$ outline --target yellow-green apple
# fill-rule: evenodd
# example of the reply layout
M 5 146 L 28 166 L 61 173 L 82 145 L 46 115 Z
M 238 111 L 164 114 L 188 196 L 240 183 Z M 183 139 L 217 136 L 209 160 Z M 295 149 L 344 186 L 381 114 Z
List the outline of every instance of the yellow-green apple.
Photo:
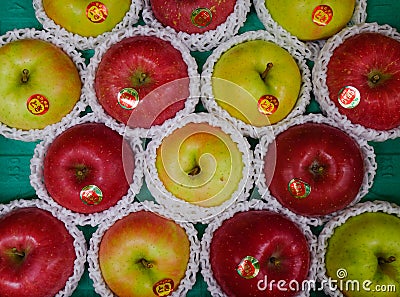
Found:
M 305 41 L 325 39 L 335 34 L 345 27 L 352 17 L 355 9 L 356 0 L 330 0 L 318 1 L 314 0 L 310 1 L 296 0 L 265 0 L 265 5 L 272 19 L 293 35 Z
M 0 70 L 0 77 L 1 81 L 0 88 L 0 121 L 7 126 L 24 130 L 37 129 L 42 129 L 47 126 L 58 122 L 73 109 L 80 97 L 82 84 L 77 66 L 69 56 L 60 48 L 50 42 L 38 39 L 19 39 L 6 44 L 0 48 L 0 62 L 2 66 Z
M 171 1 L 161 0 L 149 0 L 154 17 L 163 25 L 173 28 L 173 29 L 191 34 L 199 33 L 203 33 L 207 31 L 216 29 L 218 26 L 227 21 L 228 17 L 234 10 L 235 5 L 237 1 L 233 0 L 220 1 L 218 0 L 203 0 L 187 1 L 175 0 Z
M 186 272 L 190 254 L 190 242 L 184 228 L 173 221 L 160 216 L 152 212 L 143 210 L 129 214 L 115 222 L 104 234 L 100 243 L 98 257 L 101 273 L 107 285 L 117 296 L 136 297 L 167 296 L 178 287 Z
M 340 114 L 345 115 L 352 123 L 376 130 L 389 130 L 400 126 L 400 40 L 379 33 L 367 32 L 362 32 L 347 38 L 335 48 L 330 57 L 326 72 L 326 84 L 329 95 L 326 99 L 333 102 Z
M 237 144 L 221 128 L 205 123 L 189 123 L 181 127 L 176 129 L 169 135 L 163 138 L 161 143 L 156 152 L 156 159 L 155 164 L 159 178 L 166 190 L 173 194 L 176 197 L 190 203 L 205 207 L 210 207 L 217 206 L 230 199 L 232 195 L 238 188 L 238 186 L 243 177 L 242 170 L 244 166 L 241 152 L 238 148 Z
M 13 210 L 0 217 L 0 295 L 6 297 L 17 297 L 21 296 L 40 297 L 49 297 L 54 296 L 65 287 L 68 280 L 74 273 L 74 262 L 76 258 L 74 243 L 74 239 L 66 228 L 64 223 L 55 217 L 49 211 L 34 207 L 26 207 Z
M 50 144 L 46 152 L 43 163 L 43 175 L 45 188 L 53 200 L 64 207 L 73 211 L 81 213 L 93 213 L 105 210 L 116 204 L 122 197 L 128 193 L 129 186 L 133 179 L 134 163 L 134 152 L 120 134 L 101 123 L 84 123 L 69 128 L 56 137 Z
M 325 265 L 327 274 L 341 291 L 345 296 L 354 297 L 382 296 L 389 297 L 399 297 L 398 289 L 400 286 L 400 220 L 397 216 L 381 212 L 364 212 L 348 218 L 345 222 L 333 229 L 333 234 L 328 238 L 325 256 Z M 340 287 L 340 283 L 345 284 Z
M 119 0 L 121 1 L 109 0 L 94 1 L 88 0 L 71 0 L 66 2 L 54 0 L 42 0 L 43 8 L 47 16 L 51 19 L 58 25 L 64 28 L 68 31 L 85 37 L 95 37 L 111 30 L 121 22 L 129 10 L 132 1 L 128 0 Z
M 347 206 L 356 198 L 360 190 L 365 174 L 363 154 L 360 146 L 355 139 L 340 129 L 326 124 L 308 122 L 292 126 L 277 135 L 274 144 L 270 144 L 265 154 L 263 171 L 271 194 L 285 207 L 298 214 L 309 216 L 320 216 L 330 214 Z M 276 162 L 275 167 L 270 167 L 271 162 Z
M 302 79 L 299 67 L 296 61 L 289 52 L 273 42 L 259 39 L 246 41 L 240 43 L 223 52 L 215 64 L 212 73 L 212 84 L 213 96 L 219 105 L 223 108 L 232 116 L 244 122 L 258 127 L 276 123 L 282 120 L 291 112 L 297 101 L 299 95 Z
M 186 99 L 189 95 L 189 89 L 188 66 L 182 56 L 181 52 L 168 41 L 155 36 L 147 36 L 138 35 L 126 38 L 114 44 L 105 52 L 96 70 L 94 86 L 98 101 L 106 112 L 116 120 L 132 127 L 149 128 L 153 125 L 161 124 L 167 119 L 174 117 L 177 112 L 184 108 Z M 162 95 L 152 97 L 151 92 L 166 84 L 171 87 L 162 89 Z
M 296 296 L 299 292 L 293 282 L 300 284 L 307 279 L 311 260 L 310 246 L 306 237 L 297 224 L 281 214 L 265 210 L 250 210 L 237 213 L 232 217 L 223 221 L 220 227 L 213 233 L 210 245 L 210 263 L 213 276 L 221 289 L 228 296 L 251 296 L 258 297 L 265 296 L 282 297 Z

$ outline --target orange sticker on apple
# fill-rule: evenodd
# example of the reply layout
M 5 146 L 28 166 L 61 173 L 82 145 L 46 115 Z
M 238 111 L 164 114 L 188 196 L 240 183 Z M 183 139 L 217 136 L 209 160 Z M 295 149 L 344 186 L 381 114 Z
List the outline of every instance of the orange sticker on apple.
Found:
M 260 268 L 260 267 L 259 263 L 257 259 L 251 256 L 245 256 L 247 257 L 243 258 L 237 267 L 237 271 L 240 276 L 246 279 L 251 279 L 257 276 L 259 272 Z
M 174 289 L 174 281 L 171 279 L 167 278 L 160 281 L 153 285 L 153 291 L 156 296 L 167 296 L 171 295 Z
M 194 25 L 200 28 L 203 28 L 209 25 L 212 21 L 212 12 L 207 8 L 197 8 L 193 10 L 191 14 L 191 20 Z
M 327 5 L 319 5 L 313 10 L 312 17 L 312 21 L 319 26 L 325 26 L 329 24 L 333 17 L 333 11 L 331 7 Z
M 85 203 L 87 205 L 97 205 L 102 201 L 103 197 L 102 191 L 97 186 L 93 185 L 88 185 L 83 188 L 80 193 L 80 198 L 84 204 Z
M 279 102 L 277 98 L 275 96 L 271 95 L 262 95 L 258 101 L 258 110 L 262 113 L 266 115 L 272 115 L 277 110 L 279 106 Z
M 40 94 L 35 94 L 28 98 L 27 103 L 27 108 L 31 114 L 36 115 L 42 115 L 46 113 L 49 109 L 50 104 L 49 103 L 48 99 L 44 96 Z
M 139 102 L 139 95 L 137 91 L 135 89 L 131 88 L 124 88 L 119 92 L 117 97 L 118 101 L 118 104 L 123 108 L 129 110 L 136 108 Z
M 352 86 L 346 86 L 340 90 L 338 96 L 338 100 L 341 106 L 348 109 L 351 109 L 357 106 L 360 102 L 360 93 L 358 89 Z
M 292 196 L 298 199 L 302 199 L 308 197 L 311 192 L 311 187 L 308 183 L 304 181 L 299 178 L 294 178 L 290 180 L 288 184 L 288 190 Z
M 105 21 L 108 15 L 108 10 L 104 3 L 98 1 L 94 1 L 94 2 L 89 3 L 86 9 L 86 15 L 89 20 L 94 23 L 101 23 Z

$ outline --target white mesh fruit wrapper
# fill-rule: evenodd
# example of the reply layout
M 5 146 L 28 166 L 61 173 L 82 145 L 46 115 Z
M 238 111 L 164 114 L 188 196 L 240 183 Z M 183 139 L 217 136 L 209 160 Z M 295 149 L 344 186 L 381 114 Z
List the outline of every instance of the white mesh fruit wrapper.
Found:
M 136 202 L 128 208 L 125 208 L 118 212 L 108 214 L 104 216 L 103 220 L 95 232 L 90 240 L 90 247 L 88 252 L 89 274 L 90 278 L 93 280 L 95 290 L 100 296 L 105 297 L 115 296 L 105 282 L 102 276 L 98 256 L 100 244 L 104 233 L 118 220 L 133 212 L 144 211 L 151 211 L 168 219 L 173 220 L 168 210 L 150 201 L 145 201 L 140 203 Z M 199 269 L 199 264 L 200 244 L 197 236 L 197 232 L 193 225 L 188 223 L 174 222 L 184 228 L 190 242 L 190 256 L 185 275 L 171 295 L 172 297 L 186 296 L 186 294 L 193 286 L 196 281 L 196 274 Z
M 213 70 L 216 63 L 222 54 L 232 47 L 243 42 L 253 40 L 265 40 L 276 44 L 290 53 L 297 63 L 300 71 L 302 80 L 299 95 L 295 105 L 285 119 L 269 127 L 279 126 L 285 120 L 299 115 L 304 114 L 305 110 L 311 99 L 310 94 L 312 89 L 311 76 L 311 72 L 307 65 L 303 54 L 295 43 L 290 39 L 281 37 L 262 30 L 256 31 L 249 31 L 237 36 L 233 37 L 229 40 L 219 45 L 207 59 L 203 67 L 203 71 L 201 75 L 201 87 L 202 103 L 209 112 L 215 114 L 221 118 L 225 118 L 232 122 L 244 135 L 258 138 L 263 127 L 257 127 L 246 123 L 232 116 L 216 102 L 213 93 L 212 80 Z
M 10 31 L 0 37 L 0 46 L 3 46 L 11 42 L 24 39 L 39 39 L 54 44 L 65 52 L 75 64 L 80 76 L 82 85 L 83 87 L 85 80 L 85 72 L 86 66 L 84 58 L 82 56 L 74 47 L 48 32 L 31 28 L 27 28 L 25 29 L 17 29 Z M 87 104 L 83 96 L 83 91 L 81 91 L 81 95 L 74 107 L 60 122 L 49 125 L 42 129 L 23 130 L 10 127 L 0 122 L 0 134 L 8 138 L 18 140 L 29 142 L 40 140 L 44 138 L 60 125 L 67 123 L 74 118 L 79 116 L 80 112 L 84 111 L 87 105 Z
M 268 149 L 268 145 L 274 143 L 275 137 L 292 126 L 299 125 L 309 122 L 326 124 L 340 129 L 354 139 L 360 148 L 364 159 L 364 175 L 362 184 L 358 193 L 351 203 L 346 207 L 349 207 L 357 203 L 366 195 L 373 184 L 374 178 L 376 174 L 377 164 L 375 159 L 375 155 L 373 147 L 369 145 L 366 141 L 349 131 L 345 125 L 332 119 L 319 114 L 311 114 L 294 118 L 289 121 L 285 122 L 285 124 L 274 130 L 274 136 L 269 133 L 264 133 L 261 138 L 255 149 L 255 168 L 256 174 L 255 179 L 255 183 L 261 196 L 266 200 L 268 204 L 272 204 L 274 207 L 281 208 L 283 207 L 276 198 L 271 195 L 268 187 L 263 169 L 264 169 L 264 158 Z M 337 214 L 335 213 L 323 216 L 304 216 L 308 224 L 315 226 L 321 225 Z
M 163 126 L 160 130 L 160 134 L 151 141 L 145 151 L 145 178 L 147 186 L 157 202 L 165 207 L 170 212 L 174 219 L 178 221 L 201 222 L 205 223 L 213 219 L 215 215 L 226 210 L 238 201 L 246 200 L 249 196 L 254 183 L 253 178 L 254 174 L 253 165 L 253 158 L 249 144 L 239 131 L 233 127 L 230 123 L 222 119 L 207 113 L 196 113 L 178 119 L 173 123 Z M 185 201 L 176 197 L 166 189 L 158 176 L 158 172 L 155 165 L 156 161 L 156 150 L 161 144 L 163 139 L 169 135 L 175 130 L 185 126 L 189 123 L 206 123 L 214 127 L 218 127 L 231 138 L 241 153 L 243 166 L 241 179 L 236 190 L 228 200 L 217 206 L 208 207 L 204 207 L 191 203 Z M 179 145 L 175 148 L 179 151 Z M 235 171 L 235 168 L 230 169 Z
M 172 31 L 177 34 L 177 37 L 192 51 L 198 51 L 202 52 L 211 50 L 223 42 L 230 39 L 231 37 L 236 35 L 246 20 L 246 16 L 250 10 L 251 4 L 251 0 L 236 0 L 234 11 L 230 14 L 225 22 L 221 24 L 215 29 L 207 31 L 203 33 L 196 33 L 190 34 L 182 31 L 178 32 L 174 29 L 168 26 L 167 29 Z M 155 17 L 152 11 L 151 5 L 149 0 L 144 0 L 143 17 L 144 22 L 148 25 L 155 28 L 165 28 Z
M 252 210 L 264 210 L 279 213 L 283 215 L 287 218 L 292 221 L 298 226 L 305 236 L 309 244 L 310 254 L 310 266 L 307 280 L 311 282 L 316 281 L 317 261 L 316 255 L 317 249 L 317 239 L 304 219 L 285 209 L 280 209 L 266 203 L 261 200 L 253 199 L 252 200 L 238 203 L 232 208 L 231 208 L 217 216 L 207 227 L 201 241 L 200 264 L 202 274 L 208 286 L 208 289 L 212 296 L 221 296 L 225 297 L 227 296 L 222 290 L 217 282 L 214 278 L 210 261 L 210 248 L 214 233 L 222 224 L 226 220 L 232 217 L 237 213 Z M 302 290 L 295 297 L 306 297 L 310 296 L 310 290 Z
M 93 49 L 97 44 L 101 42 L 111 34 L 114 32 L 123 28 L 133 27 L 139 20 L 140 16 L 139 15 L 143 7 L 143 4 L 141 0 L 132 0 L 129 10 L 125 15 L 121 22 L 120 22 L 110 31 L 104 33 L 100 35 L 92 37 L 87 37 L 67 31 L 66 29 L 55 23 L 52 19 L 48 17 L 44 9 L 42 0 L 33 0 L 33 7 L 35 11 L 35 15 L 37 19 L 41 24 L 45 30 L 49 31 L 53 35 L 57 36 L 61 39 L 66 43 L 71 44 L 75 47 L 80 50 L 84 50 Z
M 340 212 L 326 224 L 318 237 L 317 262 L 318 262 L 317 273 L 317 277 L 320 282 L 324 284 L 323 289 L 328 296 L 337 297 L 344 297 L 343 293 L 337 288 L 335 291 L 329 284 L 325 263 L 325 255 L 330 237 L 332 236 L 336 228 L 345 223 L 350 218 L 366 212 L 381 212 L 394 215 L 400 218 L 400 207 L 396 204 L 385 201 L 375 200 L 377 201 L 367 201 L 356 205 Z M 344 269 L 343 273 L 347 273 Z M 338 273 L 341 273 L 339 270 Z
M 321 50 L 313 68 L 312 81 L 313 79 L 313 89 L 316 101 L 318 102 L 323 112 L 337 121 L 342 123 L 350 131 L 369 141 L 374 141 L 381 142 L 389 139 L 393 139 L 400 136 L 400 127 L 399 127 L 385 131 L 381 131 L 365 127 L 359 124 L 353 123 L 344 115 L 341 114 L 335 104 L 330 100 L 329 95 L 328 88 L 326 84 L 327 70 L 328 65 L 333 52 L 344 40 L 361 33 L 368 32 L 374 32 L 379 33 L 400 41 L 400 35 L 395 28 L 393 28 L 388 25 L 380 25 L 376 23 L 364 23 L 366 24 L 357 25 L 344 29 L 327 41 Z
M 326 40 L 310 41 L 305 42 L 300 40 L 285 29 L 281 26 L 273 19 L 265 5 L 265 0 L 253 0 L 257 15 L 260 20 L 263 24 L 266 30 L 283 37 L 291 39 L 299 48 L 299 49 L 306 58 L 314 61 L 317 57 Z M 347 26 L 352 26 L 355 24 L 360 24 L 365 22 L 367 17 L 367 0 L 356 0 L 354 12 L 352 17 Z
M 74 271 L 66 283 L 64 288 L 57 293 L 54 297 L 64 297 L 71 296 L 77 287 L 80 280 L 84 272 L 86 260 L 87 252 L 86 240 L 82 232 L 74 225 L 70 223 L 70 219 L 68 214 L 64 212 L 62 208 L 56 206 L 52 206 L 45 202 L 37 199 L 31 200 L 15 200 L 7 204 L 0 204 L 0 216 L 4 215 L 10 212 L 21 208 L 34 207 L 48 211 L 56 218 L 63 222 L 68 231 L 74 239 L 74 246 L 76 257 L 74 264 Z
M 49 134 L 45 140 L 36 145 L 33 156 L 30 163 L 31 174 L 30 177 L 30 183 L 35 190 L 38 197 L 54 207 L 61 207 L 73 224 L 80 225 L 88 225 L 95 226 L 99 224 L 108 213 L 114 213 L 125 207 L 128 207 L 134 201 L 134 195 L 139 192 L 143 183 L 143 151 L 142 144 L 139 138 L 134 135 L 129 136 L 123 135 L 125 140 L 129 143 L 133 151 L 135 160 L 135 165 L 132 182 L 128 191 L 115 205 L 103 211 L 89 214 L 79 213 L 60 206 L 49 194 L 44 183 L 43 168 L 44 160 L 47 150 L 54 139 L 69 128 L 79 124 L 92 122 L 93 123 L 103 123 L 110 128 L 116 131 L 115 127 L 113 127 L 113 123 L 105 122 L 98 118 L 92 113 L 82 117 L 74 119 L 67 125 L 61 126 L 51 134 Z
M 145 26 L 138 26 L 134 28 L 130 28 L 118 31 L 112 34 L 95 48 L 95 52 L 87 68 L 87 79 L 83 91 L 86 99 L 94 112 L 100 117 L 110 122 L 114 122 L 114 125 L 118 132 L 123 133 L 127 126 L 110 116 L 99 103 L 96 96 L 94 85 L 97 69 L 102 59 L 102 57 L 111 46 L 126 38 L 137 36 L 154 36 L 171 43 L 173 47 L 181 52 L 183 60 L 187 65 L 189 84 L 189 96 L 185 102 L 185 107 L 181 110 L 177 112 L 176 117 L 194 112 L 196 106 L 199 100 L 200 92 L 200 79 L 197 68 L 197 63 L 186 46 L 180 41 L 174 33 L 164 29 L 158 29 Z M 149 128 L 133 128 L 144 137 L 150 138 L 152 137 L 157 126 L 153 126 Z M 169 119 L 166 122 L 173 120 Z

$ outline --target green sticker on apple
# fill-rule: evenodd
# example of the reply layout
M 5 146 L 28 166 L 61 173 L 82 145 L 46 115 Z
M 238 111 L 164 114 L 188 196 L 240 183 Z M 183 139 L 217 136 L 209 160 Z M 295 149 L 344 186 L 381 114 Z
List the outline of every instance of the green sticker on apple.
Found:
M 174 289 L 174 281 L 171 279 L 167 278 L 160 281 L 153 285 L 153 291 L 156 296 L 167 296 L 171 295 Z
M 247 257 L 243 258 L 237 267 L 237 271 L 240 276 L 246 279 L 251 279 L 257 276 L 259 272 L 260 268 L 260 267 L 259 263 L 257 259 L 251 256 L 245 256 Z
M 123 108 L 129 110 L 136 108 L 139 102 L 139 95 L 137 91 L 135 89 L 131 88 L 124 88 L 119 92 L 117 97 L 118 101 L 118 104 Z
M 191 14 L 191 20 L 193 24 L 197 27 L 202 28 L 207 27 L 212 21 L 212 12 L 207 8 L 197 8 L 193 10 Z
M 351 109 L 357 106 L 360 102 L 360 93 L 358 89 L 352 86 L 346 86 L 340 90 L 338 96 L 338 100 L 341 106 L 348 109 Z
M 288 190 L 290 194 L 294 197 L 298 199 L 302 199 L 308 197 L 311 192 L 311 187 L 308 183 L 304 181 L 299 178 L 294 178 L 290 180 L 288 184 Z
M 101 23 L 105 21 L 108 15 L 108 10 L 106 6 L 106 5 L 101 2 L 97 1 L 96 1 L 89 3 L 86 9 L 86 15 L 89 20 L 94 23 Z
M 319 5 L 313 10 L 312 17 L 312 21 L 319 26 L 324 26 L 328 25 L 331 21 L 333 17 L 333 11 L 331 7 L 327 5 Z
M 95 185 L 87 185 L 81 190 L 80 194 L 80 198 L 84 204 L 85 203 L 87 205 L 97 205 L 102 201 L 103 197 L 102 190 L 101 192 L 100 188 Z

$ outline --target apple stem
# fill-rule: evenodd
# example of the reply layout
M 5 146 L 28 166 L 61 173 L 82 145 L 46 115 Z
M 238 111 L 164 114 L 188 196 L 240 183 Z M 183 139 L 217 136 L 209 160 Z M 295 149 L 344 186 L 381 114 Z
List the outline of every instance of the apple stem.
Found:
M 153 266 L 153 264 L 144 259 L 141 259 L 140 261 L 145 268 L 152 268 Z
M 381 264 L 388 264 L 393 262 L 396 261 L 396 257 L 395 256 L 391 256 L 387 258 L 387 259 L 383 257 L 378 257 L 378 263 Z
M 271 62 L 267 63 L 266 68 L 262 74 L 261 73 L 261 77 L 264 81 L 266 78 L 268 73 L 273 66 L 273 64 L 274 63 Z
M 200 172 L 201 171 L 199 166 L 195 166 L 192 170 L 188 172 L 188 175 L 193 176 L 198 175 Z
M 18 251 L 17 248 L 14 247 L 12 250 L 12 253 L 17 256 L 22 258 L 25 257 L 25 253 L 23 252 Z
M 314 165 L 313 163 L 310 169 L 311 169 L 311 170 L 314 174 L 318 174 L 319 175 L 323 173 L 324 169 L 324 167 L 318 164 L 314 163 Z
M 377 84 L 379 82 L 380 78 L 379 74 L 376 74 L 371 77 L 371 81 L 373 84 Z
M 29 79 L 29 70 L 27 69 L 23 69 L 22 73 L 21 82 L 23 83 L 27 83 Z
M 278 259 L 274 257 L 270 257 L 269 259 L 270 263 L 274 264 L 272 265 L 278 266 L 279 264 L 279 260 Z
M 139 81 L 140 84 L 143 84 L 145 81 L 147 77 L 147 74 L 146 73 L 142 73 L 140 76 Z

